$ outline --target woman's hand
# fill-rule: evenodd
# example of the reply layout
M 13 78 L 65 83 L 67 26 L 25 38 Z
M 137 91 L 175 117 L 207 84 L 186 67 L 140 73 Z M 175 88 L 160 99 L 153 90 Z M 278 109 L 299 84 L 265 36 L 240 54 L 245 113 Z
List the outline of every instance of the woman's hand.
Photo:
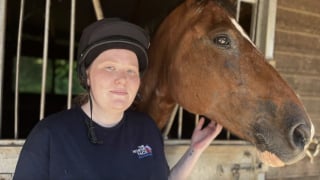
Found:
M 214 121 L 211 121 L 206 127 L 202 129 L 204 122 L 205 119 L 202 117 L 194 130 L 191 140 L 191 144 L 190 146 L 185 153 L 177 163 L 171 170 L 171 172 L 168 179 L 171 180 L 184 180 L 188 177 L 203 151 L 207 148 L 213 139 L 217 137 L 217 135 L 221 132 L 222 128 L 222 126 Z
M 191 140 L 191 148 L 194 150 L 203 152 L 202 151 L 204 150 L 209 146 L 213 139 L 214 139 L 218 136 L 222 129 L 222 126 L 214 121 L 212 119 L 209 124 L 204 128 L 203 127 L 205 120 L 204 116 L 203 118 L 202 116 L 199 121 L 199 122 L 194 130 Z

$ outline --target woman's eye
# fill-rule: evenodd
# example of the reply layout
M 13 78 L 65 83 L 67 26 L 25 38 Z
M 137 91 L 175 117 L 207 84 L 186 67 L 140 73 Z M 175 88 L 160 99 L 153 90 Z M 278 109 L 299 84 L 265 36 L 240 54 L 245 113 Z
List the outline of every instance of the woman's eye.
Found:
M 114 71 L 115 69 L 115 67 L 113 66 L 108 66 L 104 68 L 108 71 Z
M 129 75 L 137 75 L 139 73 L 135 70 L 129 70 L 127 71 Z

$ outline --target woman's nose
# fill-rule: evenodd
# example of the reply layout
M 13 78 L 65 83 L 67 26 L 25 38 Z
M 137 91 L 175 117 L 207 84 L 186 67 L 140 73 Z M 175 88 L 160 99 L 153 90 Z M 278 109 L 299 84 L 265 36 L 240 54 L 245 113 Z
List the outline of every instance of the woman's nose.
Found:
M 126 83 L 127 79 L 126 74 L 123 72 L 119 72 L 117 75 L 116 79 L 115 80 L 116 84 L 122 84 Z

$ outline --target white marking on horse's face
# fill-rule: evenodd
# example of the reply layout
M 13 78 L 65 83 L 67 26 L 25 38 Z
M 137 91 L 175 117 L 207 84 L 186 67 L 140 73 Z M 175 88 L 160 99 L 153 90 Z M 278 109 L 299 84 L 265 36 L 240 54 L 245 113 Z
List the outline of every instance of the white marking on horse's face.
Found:
M 256 46 L 255 45 L 243 29 L 239 24 L 234 18 L 229 17 L 231 21 L 239 32 L 240 32 L 242 36 L 248 40 L 255 48 Z

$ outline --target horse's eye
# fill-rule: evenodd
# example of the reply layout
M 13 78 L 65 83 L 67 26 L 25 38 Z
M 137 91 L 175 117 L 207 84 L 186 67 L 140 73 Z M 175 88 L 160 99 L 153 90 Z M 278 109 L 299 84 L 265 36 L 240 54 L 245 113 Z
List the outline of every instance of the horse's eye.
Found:
M 227 36 L 229 35 L 223 34 L 219 34 L 221 35 L 216 35 L 218 36 L 214 37 L 213 41 L 218 47 L 226 49 L 230 49 L 231 47 L 231 41 L 229 37 Z

